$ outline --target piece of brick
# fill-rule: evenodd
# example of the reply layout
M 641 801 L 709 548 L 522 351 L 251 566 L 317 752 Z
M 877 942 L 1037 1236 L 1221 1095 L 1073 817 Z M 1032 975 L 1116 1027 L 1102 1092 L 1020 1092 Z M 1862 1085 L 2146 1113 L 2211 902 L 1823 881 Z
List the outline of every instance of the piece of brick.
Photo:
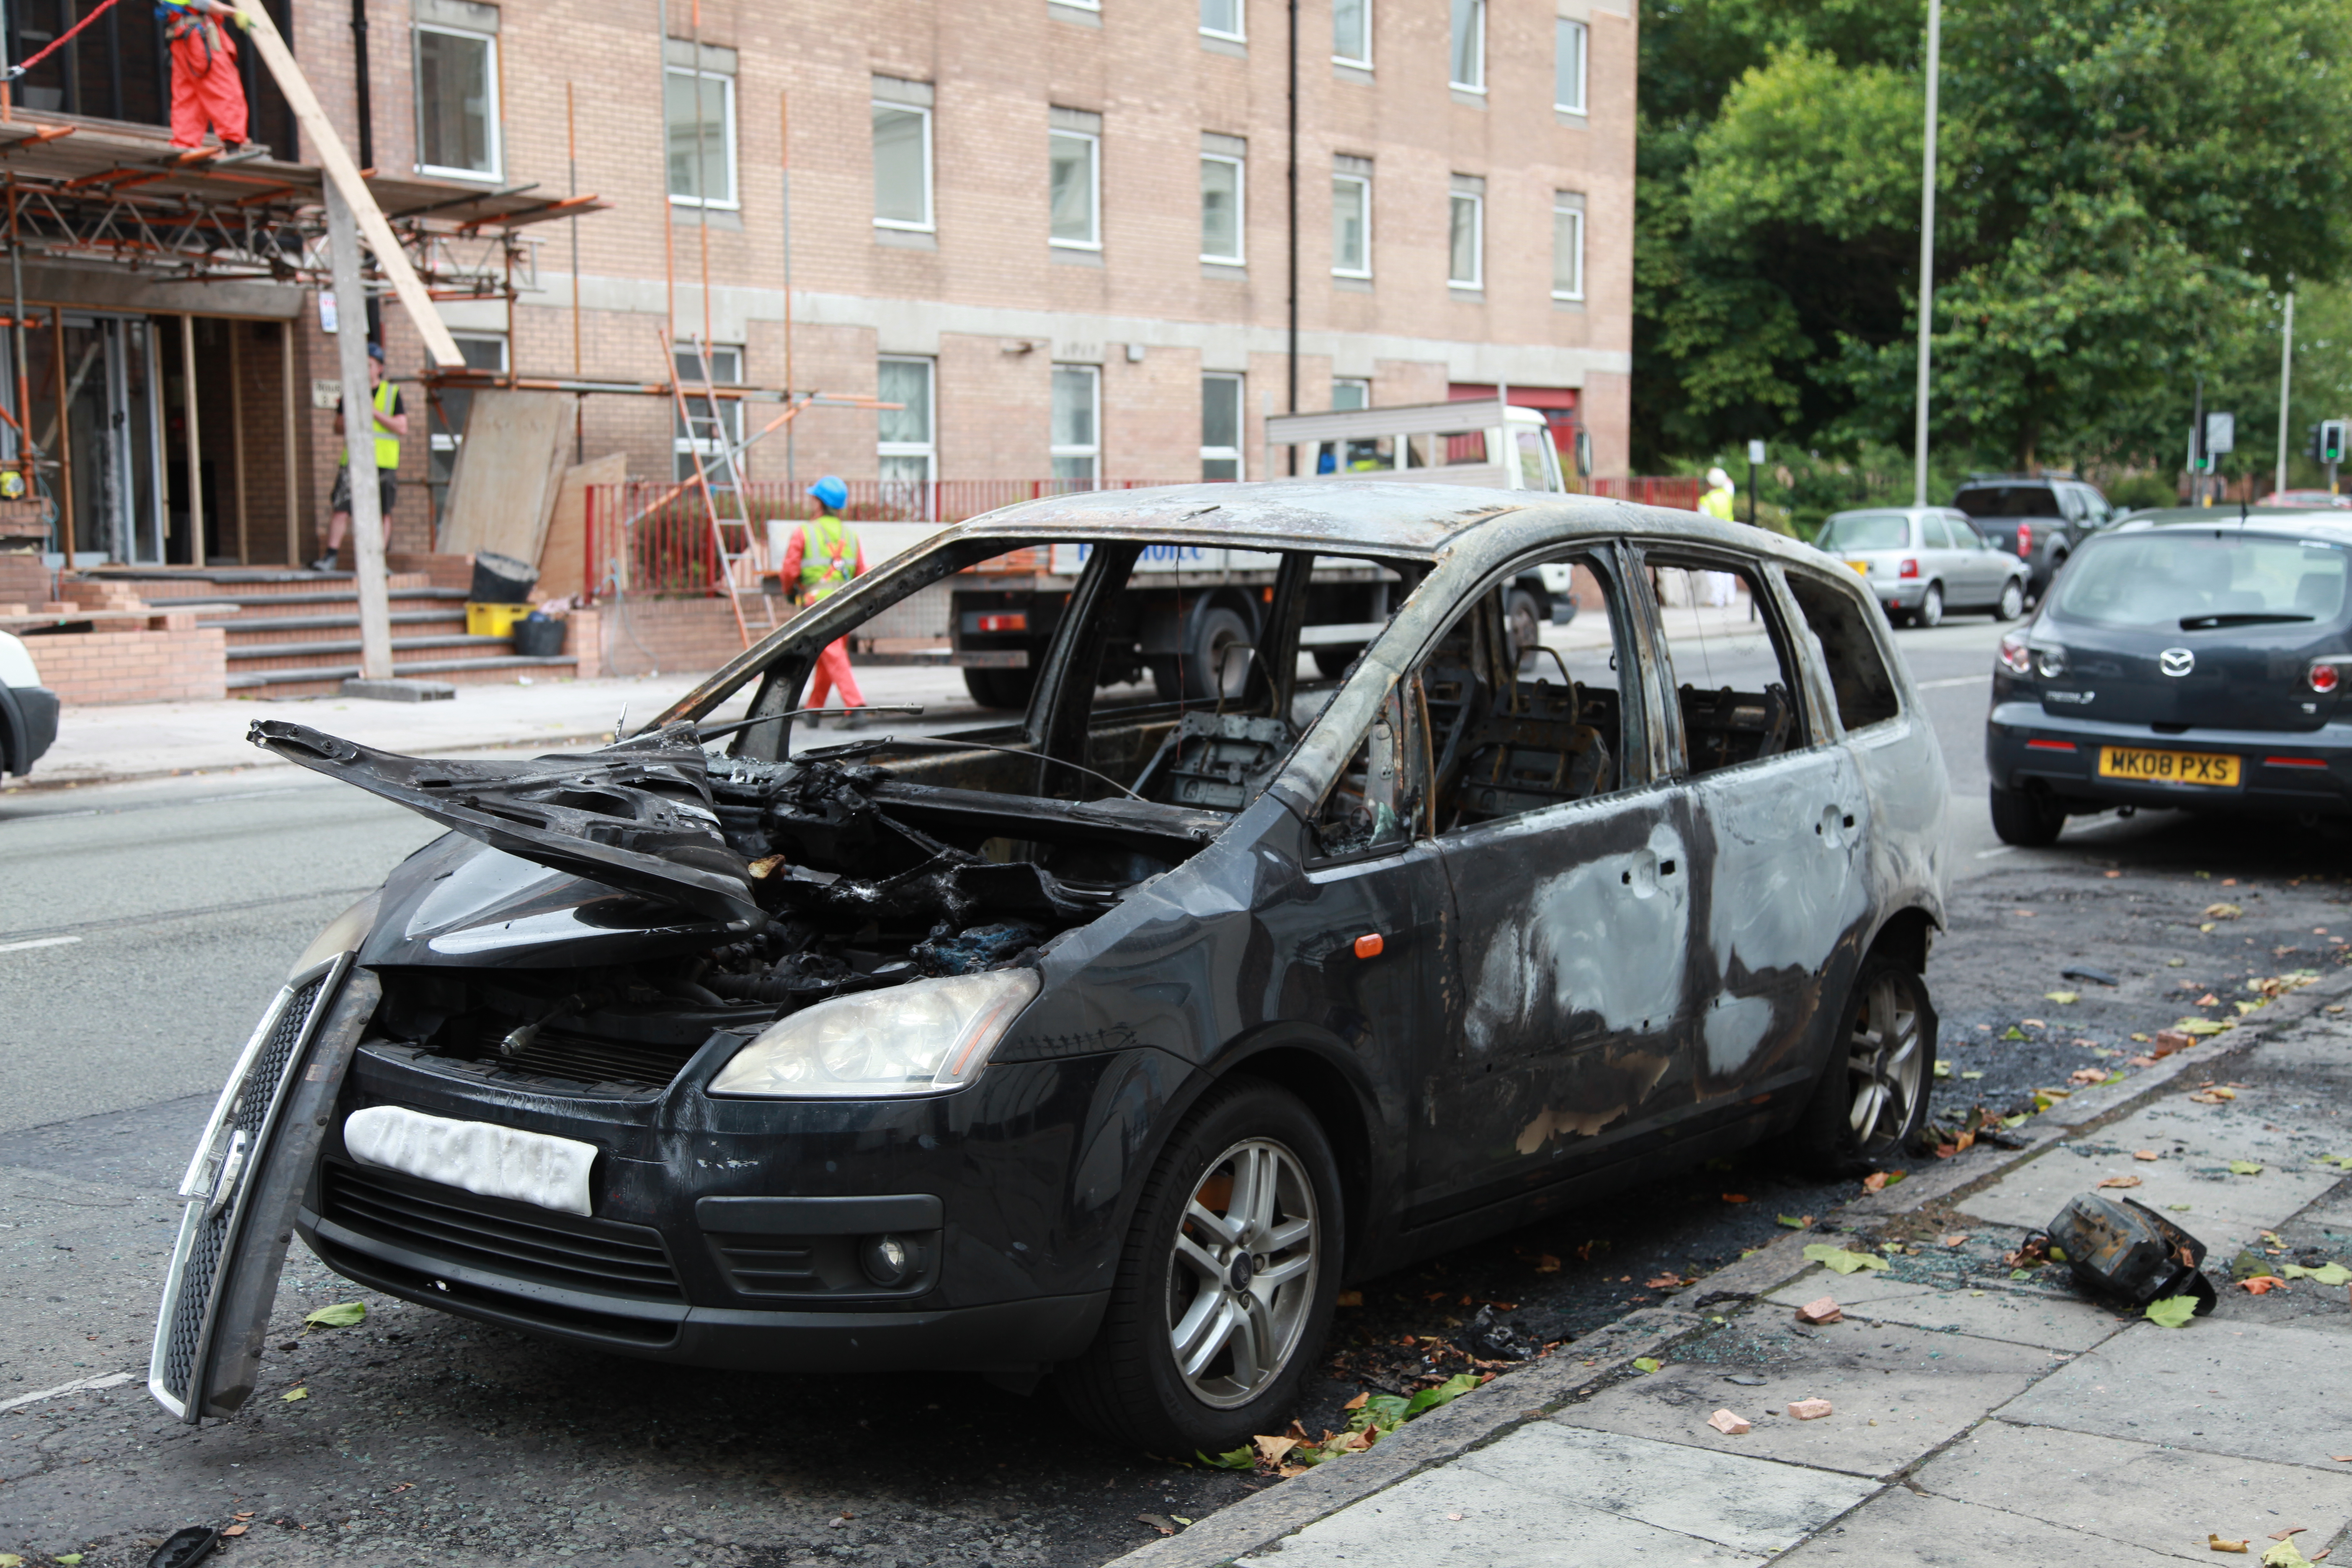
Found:
M 1827 1324 L 1843 1321 L 1842 1307 L 1831 1297 L 1825 1296 L 1799 1307 L 1796 1312 L 1797 1321 L 1809 1324 Z
M 1826 1417 L 1832 1414 L 1832 1406 L 1829 1401 L 1817 1398 L 1809 1398 L 1791 1402 L 1786 1406 L 1788 1415 L 1801 1421 L 1813 1420 Z
M 1707 1425 L 1724 1435 L 1736 1436 L 1747 1434 L 1751 1430 L 1752 1425 L 1748 1419 L 1727 1409 L 1719 1409 L 1708 1418 Z

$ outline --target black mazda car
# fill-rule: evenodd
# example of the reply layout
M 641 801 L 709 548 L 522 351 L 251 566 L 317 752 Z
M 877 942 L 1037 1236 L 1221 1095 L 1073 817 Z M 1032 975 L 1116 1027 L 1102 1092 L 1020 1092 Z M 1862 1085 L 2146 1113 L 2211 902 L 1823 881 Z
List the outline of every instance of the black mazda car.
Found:
M 2120 806 L 2287 814 L 2309 822 L 2352 809 L 2352 725 L 2338 710 L 2338 690 L 2352 662 L 2352 596 L 2347 594 L 2352 525 L 2309 510 L 2175 509 L 2141 516 L 2083 545 L 2032 622 L 2003 637 L 1997 658 L 1986 739 L 1993 826 L 2005 842 L 2030 847 L 2053 843 L 2068 815 Z
M 1843 565 L 1759 531 L 1598 500 L 1432 486 L 1302 482 L 1071 495 L 961 523 L 801 613 L 638 734 L 586 755 L 462 763 L 394 756 L 278 720 L 254 726 L 265 748 L 447 826 L 299 959 L 234 1071 L 181 1192 L 189 1201 L 156 1331 L 150 1387 L 183 1419 L 232 1412 L 252 1393 L 281 1258 L 292 1234 L 343 1277 L 418 1303 L 614 1354 L 752 1370 L 968 1369 L 1025 1386 L 1046 1373 L 1088 1426 L 1162 1454 L 1226 1450 L 1283 1422 L 1345 1284 L 1768 1136 L 1812 1163 L 1847 1170 L 1895 1154 L 1922 1123 L 1937 1031 L 1923 970 L 1942 911 L 1945 769 L 1871 598 Z M 1076 584 L 1021 719 L 808 745 L 800 695 L 821 649 L 921 590 L 1007 556 L 1050 561 Z M 1262 595 L 1255 638 L 1170 700 L 1121 628 L 1123 595 Z M 1318 583 L 1376 574 L 1393 609 L 1344 674 L 1325 675 L 1303 637 Z M 1736 575 L 1759 616 L 1736 630 L 1659 604 L 1654 573 Z M 1514 630 L 1510 585 L 1555 567 L 1584 601 L 1571 624 Z

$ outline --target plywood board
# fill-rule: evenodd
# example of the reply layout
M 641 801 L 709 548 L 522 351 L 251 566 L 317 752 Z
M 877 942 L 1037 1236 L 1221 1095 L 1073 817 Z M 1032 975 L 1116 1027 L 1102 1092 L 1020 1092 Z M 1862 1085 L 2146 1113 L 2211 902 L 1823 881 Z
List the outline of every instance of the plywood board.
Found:
M 535 563 L 553 503 L 569 436 L 570 396 L 566 394 L 512 390 L 483 390 L 473 393 L 465 434 L 457 457 L 437 544 L 443 553 L 476 554 L 486 551 Z
M 586 502 L 589 487 L 616 486 L 627 479 L 626 456 L 615 452 L 566 469 L 557 491 L 551 521 L 539 557 L 540 580 L 533 596 L 540 601 L 585 594 L 593 585 L 586 581 Z

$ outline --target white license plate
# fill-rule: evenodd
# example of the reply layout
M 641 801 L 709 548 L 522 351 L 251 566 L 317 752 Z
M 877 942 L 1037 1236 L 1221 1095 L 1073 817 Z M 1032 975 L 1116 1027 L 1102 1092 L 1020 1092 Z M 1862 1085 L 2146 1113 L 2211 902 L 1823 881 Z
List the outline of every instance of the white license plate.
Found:
M 585 1217 L 592 1215 L 590 1174 L 598 1148 L 587 1142 L 491 1124 L 431 1116 L 400 1107 L 376 1106 L 352 1112 L 342 1130 L 346 1150 L 361 1163 L 395 1171 L 482 1195 L 513 1200 Z

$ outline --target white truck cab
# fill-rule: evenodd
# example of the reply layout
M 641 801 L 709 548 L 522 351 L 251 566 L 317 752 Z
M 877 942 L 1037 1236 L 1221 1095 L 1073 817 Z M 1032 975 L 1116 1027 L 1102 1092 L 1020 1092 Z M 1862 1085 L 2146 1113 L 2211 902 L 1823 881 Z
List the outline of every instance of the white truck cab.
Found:
M 1567 489 L 1549 423 L 1538 410 L 1508 406 L 1498 397 L 1443 403 L 1268 416 L 1265 423 L 1269 474 L 1282 469 L 1270 449 L 1287 446 L 1302 448 L 1296 470 L 1298 476 L 1469 485 L 1488 488 L 1565 492 Z

